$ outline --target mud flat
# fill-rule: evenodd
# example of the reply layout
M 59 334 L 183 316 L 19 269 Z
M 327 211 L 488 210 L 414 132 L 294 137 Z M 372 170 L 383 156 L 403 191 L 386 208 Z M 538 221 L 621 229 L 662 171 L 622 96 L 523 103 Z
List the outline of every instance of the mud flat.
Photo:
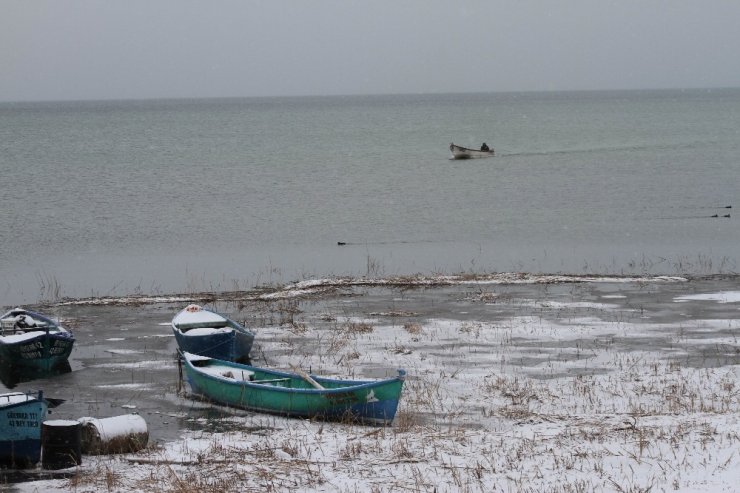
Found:
M 538 276 L 499 274 L 495 275 L 366 280 L 322 279 L 258 291 L 58 301 L 39 308 L 65 321 L 78 337 L 69 372 L 44 379 L 4 383 L 23 389 L 43 388 L 47 395 L 68 399 L 53 413 L 56 420 L 138 413 L 149 423 L 150 447 L 134 455 L 84 456 L 82 466 L 65 471 L 64 477 L 48 478 L 41 470 L 29 471 L 5 487 L 17 491 L 485 491 L 733 491 L 740 479 L 740 278 Z M 254 329 L 257 335 L 252 355 L 254 364 L 281 369 L 296 365 L 315 373 L 341 377 L 386 377 L 403 367 L 409 373 L 394 426 L 382 428 L 281 418 L 226 408 L 190 398 L 187 385 L 180 382 L 169 320 L 184 304 L 194 301 L 209 305 Z M 7 484 L 19 476 L 6 476 Z

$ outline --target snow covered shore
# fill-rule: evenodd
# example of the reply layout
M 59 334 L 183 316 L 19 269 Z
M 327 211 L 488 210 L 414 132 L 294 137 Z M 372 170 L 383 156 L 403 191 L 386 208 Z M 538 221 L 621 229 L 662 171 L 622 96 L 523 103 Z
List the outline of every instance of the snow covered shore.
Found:
M 664 279 L 643 283 L 607 281 L 603 289 L 548 286 L 525 290 L 485 284 L 405 291 L 380 287 L 353 287 L 329 300 L 286 303 L 291 297 L 275 297 L 281 322 L 258 326 L 256 346 L 266 360 L 254 362 L 279 368 L 297 364 L 316 373 L 341 377 L 384 377 L 403 367 L 409 374 L 394 426 L 383 428 L 307 421 L 240 412 L 223 414 L 218 427 L 200 417 L 178 439 L 161 443 L 135 455 L 86 457 L 71 478 L 38 481 L 16 485 L 19 491 L 316 491 L 339 492 L 364 491 L 546 491 L 559 492 L 736 491 L 740 480 L 740 318 L 738 291 L 695 292 L 695 288 L 674 288 L 655 302 L 645 302 L 645 291 L 661 292 Z M 722 303 L 723 316 L 702 315 L 701 306 Z

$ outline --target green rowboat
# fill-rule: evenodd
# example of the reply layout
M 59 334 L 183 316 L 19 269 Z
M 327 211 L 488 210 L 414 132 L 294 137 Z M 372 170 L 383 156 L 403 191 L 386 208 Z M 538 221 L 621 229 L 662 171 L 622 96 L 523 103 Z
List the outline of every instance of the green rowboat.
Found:
M 377 425 L 390 425 L 395 416 L 406 372 L 400 369 L 397 377 L 384 380 L 340 380 L 308 375 L 298 370 L 294 373 L 271 370 L 185 353 L 181 353 L 188 382 L 194 394 L 220 404 L 266 413 L 315 419 L 355 422 Z

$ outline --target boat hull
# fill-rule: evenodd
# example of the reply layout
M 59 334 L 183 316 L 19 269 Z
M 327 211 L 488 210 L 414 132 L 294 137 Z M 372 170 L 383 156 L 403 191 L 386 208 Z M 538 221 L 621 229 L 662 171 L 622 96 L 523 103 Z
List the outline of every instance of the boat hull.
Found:
M 191 336 L 184 333 L 177 329 L 174 329 L 175 338 L 181 351 L 188 352 L 216 359 L 230 361 L 245 362 L 248 360 L 251 349 L 253 338 L 233 331 L 226 333 L 222 333 L 209 335 Z
M 42 398 L 41 393 L 37 396 L 28 395 L 26 401 L 13 403 L 12 401 L 26 394 L 18 393 L 0 394 L 0 464 L 12 467 L 27 467 L 37 463 L 40 459 L 41 449 L 41 425 L 48 411 L 48 403 Z
M 75 340 L 67 335 L 46 333 L 40 333 L 33 338 L 21 342 L 9 343 L 0 340 L 0 361 L 11 366 L 36 370 L 50 371 L 68 360 Z
M 0 318 L 0 322 L 2 331 L 0 335 L 0 364 L 6 367 L 35 370 L 50 371 L 67 361 L 73 348 L 75 340 L 73 334 L 46 316 L 20 308 L 16 308 L 6 313 Z
M 180 351 L 226 361 L 249 362 L 249 356 L 254 340 L 254 334 L 234 321 L 213 312 L 198 307 L 196 312 L 186 312 L 187 308 L 179 313 L 174 317 L 171 325 Z
M 375 425 L 390 425 L 395 417 L 406 372 L 400 370 L 398 377 L 386 380 L 357 381 L 337 380 L 318 377 L 312 377 L 325 389 L 317 389 L 299 375 L 214 360 L 206 361 L 191 361 L 186 354 L 184 358 L 185 372 L 191 389 L 194 394 L 224 405 L 265 413 L 304 418 L 353 422 Z M 244 379 L 247 374 L 252 380 Z M 237 378 L 223 376 L 229 374 Z
M 495 155 L 493 149 L 486 151 L 471 149 L 451 144 L 450 149 L 452 156 L 452 158 L 457 160 L 470 159 L 493 157 Z

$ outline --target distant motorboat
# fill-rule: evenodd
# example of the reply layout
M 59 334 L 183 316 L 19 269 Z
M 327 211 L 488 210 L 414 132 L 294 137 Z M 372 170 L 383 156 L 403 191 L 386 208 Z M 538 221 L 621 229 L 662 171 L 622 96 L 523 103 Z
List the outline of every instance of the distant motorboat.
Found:
M 236 322 L 222 315 L 192 303 L 176 314 L 172 321 L 171 325 L 179 347 L 181 351 L 222 360 L 240 362 L 249 362 L 249 356 L 254 340 L 254 334 Z
M 72 350 L 75 339 L 72 333 L 53 320 L 41 314 L 20 308 L 14 308 L 0 317 L 0 364 L 13 367 L 33 369 L 47 371 L 51 370 L 67 361 Z
M 449 147 L 452 154 L 452 159 L 468 159 L 479 158 L 494 157 L 494 149 L 485 150 L 477 149 L 471 149 L 456 145 L 452 142 Z

